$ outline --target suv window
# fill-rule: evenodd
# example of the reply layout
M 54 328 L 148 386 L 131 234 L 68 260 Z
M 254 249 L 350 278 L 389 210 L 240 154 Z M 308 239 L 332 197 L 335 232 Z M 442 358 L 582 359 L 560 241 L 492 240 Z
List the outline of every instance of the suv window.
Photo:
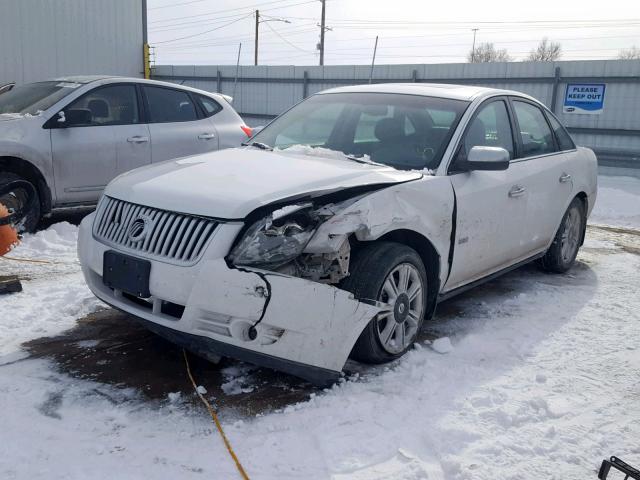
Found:
M 561 151 L 576 149 L 575 145 L 568 132 L 554 116 L 548 113 L 547 117 L 556 136 Z
M 83 119 L 73 124 L 79 126 L 97 126 L 134 124 L 139 123 L 139 115 L 137 97 L 135 86 L 131 85 L 115 85 L 111 86 L 99 87 L 89 92 L 73 102 L 64 109 L 65 112 L 74 111 L 75 118 Z
M 222 106 L 214 100 L 208 97 L 201 95 L 194 95 L 205 113 L 205 117 L 210 117 L 222 110 Z
M 521 157 L 527 157 L 541 155 L 555 152 L 556 150 L 553 139 L 553 135 L 545 119 L 545 117 L 541 109 L 529 103 L 514 100 L 513 104 L 519 127 L 522 147 Z
M 149 123 L 163 123 L 193 121 L 198 119 L 195 107 L 189 94 L 183 91 L 176 90 L 169 88 L 159 87 L 143 86 L 149 110 Z
M 505 149 L 509 152 L 510 159 L 514 159 L 514 147 L 511 127 L 510 124 L 506 104 L 503 100 L 498 100 L 483 106 L 470 125 L 465 135 L 464 143 L 465 153 L 467 153 L 475 146 L 482 146 L 501 147 Z

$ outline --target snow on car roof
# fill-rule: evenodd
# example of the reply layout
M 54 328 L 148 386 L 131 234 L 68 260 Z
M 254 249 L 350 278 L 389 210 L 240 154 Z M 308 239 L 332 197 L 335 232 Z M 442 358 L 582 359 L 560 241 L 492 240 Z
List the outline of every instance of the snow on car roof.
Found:
M 421 95 L 462 100 L 471 100 L 481 96 L 486 96 L 498 94 L 506 94 L 527 96 L 519 92 L 467 85 L 427 83 L 386 83 L 384 84 L 367 84 L 333 88 L 319 93 L 325 94 L 328 93 L 353 93 L 357 92 L 366 93 L 391 93 Z
M 66 82 L 70 82 L 82 84 L 85 84 L 93 82 L 110 78 L 117 78 L 112 76 L 106 75 L 77 75 L 75 76 L 68 76 L 55 78 L 54 81 Z

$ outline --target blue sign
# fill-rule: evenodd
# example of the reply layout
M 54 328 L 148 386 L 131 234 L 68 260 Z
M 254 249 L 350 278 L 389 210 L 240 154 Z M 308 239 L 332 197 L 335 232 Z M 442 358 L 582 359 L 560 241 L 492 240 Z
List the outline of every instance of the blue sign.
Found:
M 584 114 L 598 114 L 602 113 L 604 105 L 605 93 L 606 84 L 567 84 L 563 107 L 563 113 Z

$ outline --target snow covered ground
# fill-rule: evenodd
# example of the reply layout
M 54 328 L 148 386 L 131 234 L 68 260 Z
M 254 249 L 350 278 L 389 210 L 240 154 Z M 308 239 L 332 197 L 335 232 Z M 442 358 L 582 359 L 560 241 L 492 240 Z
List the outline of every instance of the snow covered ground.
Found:
M 222 417 L 227 433 L 251 479 L 455 479 L 594 479 L 601 459 L 613 455 L 640 466 L 640 204 L 640 178 L 600 177 L 600 195 L 590 223 L 628 229 L 591 227 L 575 268 L 565 276 L 547 275 L 527 266 L 445 305 L 428 329 L 435 342 L 424 342 L 394 364 L 372 368 L 351 365 L 351 378 L 329 390 L 311 393 L 309 400 L 251 418 L 230 412 Z M 0 298 L 0 479 L 40 479 L 239 478 L 206 412 L 190 400 L 194 394 L 188 389 L 161 402 L 149 402 L 137 391 L 74 378 L 62 373 L 52 361 L 25 357 L 18 344 L 29 339 L 61 332 L 90 312 L 102 307 L 83 286 L 75 257 L 75 226 L 60 223 L 27 239 L 11 256 L 61 262 L 52 264 L 26 264 L 0 259 L 0 270 L 29 275 L 23 293 Z M 228 373 L 229 394 L 242 395 L 247 388 L 234 388 L 232 367 Z M 247 369 L 235 368 L 240 381 Z

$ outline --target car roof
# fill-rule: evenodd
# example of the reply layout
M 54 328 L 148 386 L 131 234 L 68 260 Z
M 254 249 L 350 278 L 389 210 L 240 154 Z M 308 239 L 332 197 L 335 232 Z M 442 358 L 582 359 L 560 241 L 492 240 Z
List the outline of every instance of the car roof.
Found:
M 475 86 L 471 85 L 442 84 L 434 83 L 379 83 L 377 84 L 367 84 L 333 88 L 320 92 L 320 94 L 339 93 L 386 93 L 418 95 L 469 101 L 482 97 L 486 97 L 498 95 L 516 95 L 528 98 L 532 98 L 527 95 L 516 91 Z
M 71 76 L 60 77 L 53 79 L 53 81 L 68 82 L 83 84 L 85 84 L 105 79 L 112 78 L 112 76 L 102 75 L 77 75 Z
M 143 83 L 153 85 L 165 86 L 187 90 L 209 96 L 221 97 L 231 104 L 233 98 L 227 95 L 215 92 L 211 92 L 175 83 L 152 80 L 134 77 L 127 77 L 107 75 L 79 75 L 77 76 L 60 77 L 53 80 L 55 81 L 76 83 L 83 84 L 87 84 L 97 82 L 109 81 L 110 82 L 128 82 Z

